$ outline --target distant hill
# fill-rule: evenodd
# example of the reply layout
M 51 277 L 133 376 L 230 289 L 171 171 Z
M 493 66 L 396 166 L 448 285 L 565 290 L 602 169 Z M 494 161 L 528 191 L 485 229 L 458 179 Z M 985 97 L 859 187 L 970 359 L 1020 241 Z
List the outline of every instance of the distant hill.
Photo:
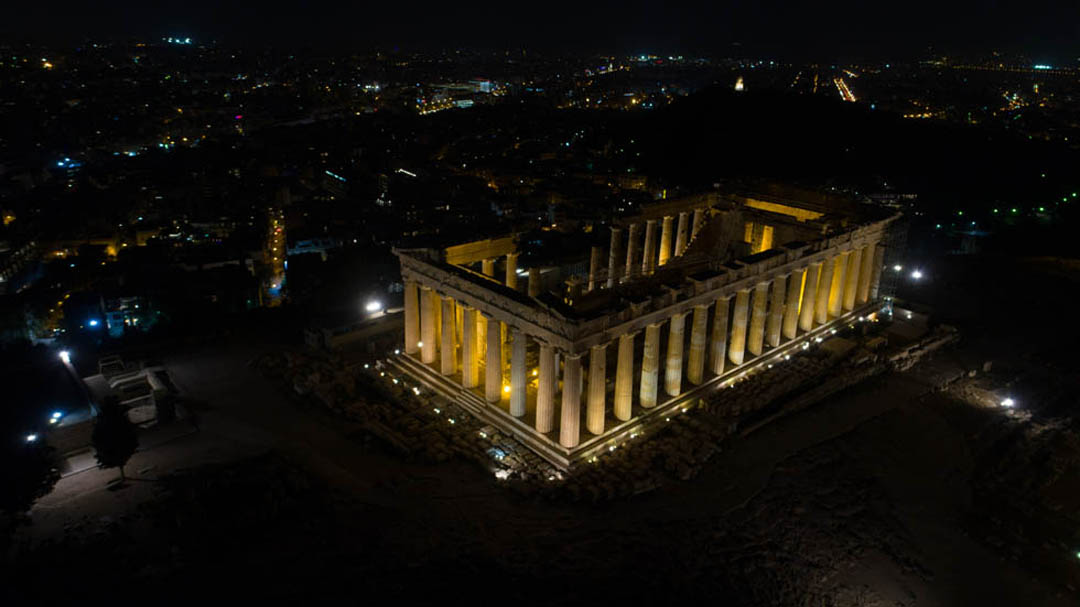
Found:
M 706 184 L 725 178 L 757 177 L 818 184 L 831 182 L 861 186 L 867 191 L 880 190 L 883 181 L 903 191 L 920 193 L 926 201 L 962 205 L 1048 203 L 1066 190 L 1080 186 L 1080 177 L 1074 174 L 1080 155 L 1059 145 L 1023 140 L 1009 132 L 937 122 L 906 120 L 898 116 L 837 100 L 764 91 L 735 92 L 726 87 L 712 87 L 646 115 L 626 134 L 639 140 L 643 171 L 671 178 L 674 182 Z

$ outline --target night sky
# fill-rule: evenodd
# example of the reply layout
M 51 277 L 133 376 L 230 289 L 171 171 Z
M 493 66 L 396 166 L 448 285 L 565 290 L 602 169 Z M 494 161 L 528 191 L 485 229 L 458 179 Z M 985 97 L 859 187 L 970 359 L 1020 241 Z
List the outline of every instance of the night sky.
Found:
M 218 2 L 207 0 L 168 3 L 123 1 L 98 4 L 66 1 L 31 3 L 7 10 L 0 31 L 7 38 L 66 42 L 95 38 L 181 35 L 239 45 L 326 46 L 341 49 L 365 49 L 376 45 L 406 48 L 527 46 L 531 48 L 628 52 L 675 52 L 768 53 L 788 59 L 860 58 L 925 52 L 929 46 L 947 52 L 996 49 L 1029 52 L 1034 59 L 1075 62 L 1080 55 L 1080 2 L 1060 0 L 957 2 L 918 0 L 903 2 L 842 1 L 838 2 L 718 1 L 693 3 L 668 1 L 536 2 L 321 2 Z

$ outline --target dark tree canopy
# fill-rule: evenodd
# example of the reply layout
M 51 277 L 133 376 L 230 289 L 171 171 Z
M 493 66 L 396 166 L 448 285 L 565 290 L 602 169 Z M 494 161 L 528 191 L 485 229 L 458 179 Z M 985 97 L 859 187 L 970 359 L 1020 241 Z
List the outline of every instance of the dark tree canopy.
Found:
M 29 510 L 36 500 L 48 494 L 53 488 L 61 476 L 56 464 L 55 450 L 42 441 L 30 442 L 9 439 L 4 441 L 2 459 L 3 463 L 0 467 L 0 510 L 11 515 L 19 515 Z
M 124 467 L 138 447 L 138 439 L 135 425 L 131 422 L 124 407 L 119 404 L 115 399 L 110 399 L 101 406 L 92 434 L 92 442 L 96 451 L 96 458 L 100 467 L 106 468 L 119 467 L 121 475 L 124 479 Z

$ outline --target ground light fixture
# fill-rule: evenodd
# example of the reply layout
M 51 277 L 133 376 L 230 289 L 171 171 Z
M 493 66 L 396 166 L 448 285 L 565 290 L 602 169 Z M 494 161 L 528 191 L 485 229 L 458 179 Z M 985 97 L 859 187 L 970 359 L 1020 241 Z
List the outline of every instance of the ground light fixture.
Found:
M 58 355 L 61 361 L 66 364 L 70 364 L 71 360 L 71 353 L 67 350 L 63 350 L 58 353 Z
M 1015 400 L 1010 397 L 1003 399 L 1000 403 L 1002 407 L 1010 408 L 1015 406 Z
M 911 277 L 915 280 L 919 280 L 923 277 L 923 273 L 920 270 L 916 269 L 911 273 Z
M 32 443 L 37 441 L 38 437 L 37 433 L 33 433 L 26 435 L 25 440 L 28 443 Z
M 373 300 L 368 302 L 365 306 L 365 310 L 370 313 L 374 313 L 382 310 L 382 303 L 377 300 Z

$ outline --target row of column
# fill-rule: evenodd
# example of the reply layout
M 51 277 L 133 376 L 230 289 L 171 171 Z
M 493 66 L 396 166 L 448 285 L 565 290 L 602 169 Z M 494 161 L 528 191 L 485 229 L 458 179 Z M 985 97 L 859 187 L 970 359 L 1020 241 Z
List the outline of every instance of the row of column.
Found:
M 644 245 L 643 250 L 639 247 L 641 243 L 641 223 L 631 223 L 626 230 L 625 257 L 619 255 L 623 250 L 623 228 L 612 227 L 609 248 L 607 282 L 609 288 L 622 278 L 631 278 L 640 274 L 648 275 L 653 273 L 657 266 L 665 265 L 674 257 L 683 255 L 691 242 L 698 234 L 705 224 L 706 208 L 699 208 L 689 212 L 682 212 L 675 216 L 665 216 L 660 220 L 652 219 L 645 221 Z M 659 241 L 659 250 L 657 250 L 657 234 L 658 224 L 660 228 Z M 590 264 L 590 275 L 593 275 L 592 264 Z
M 725 372 L 727 363 L 737 366 L 745 363 L 747 351 L 759 357 L 767 346 L 775 347 L 844 313 L 876 296 L 883 254 L 883 248 L 872 243 L 718 299 L 614 339 L 617 348 L 612 413 L 620 422 L 632 419 L 637 334 L 644 332 L 638 386 L 638 405 L 647 409 L 659 403 L 661 330 L 668 324 L 662 386 L 667 397 L 680 396 L 684 378 L 695 386 L 706 381 L 706 371 L 718 376 Z M 457 302 L 409 281 L 405 287 L 405 324 L 406 352 L 419 353 L 424 364 L 435 364 L 437 357 L 442 375 L 457 373 L 457 348 L 460 343 L 462 384 L 466 388 L 479 388 L 479 359 L 485 359 L 484 395 L 488 402 L 497 403 L 508 393 L 510 414 L 519 417 L 526 415 L 527 334 Z M 607 410 L 607 363 L 609 344 L 594 345 L 588 354 L 587 377 L 582 361 L 584 354 L 561 352 L 541 340 L 539 349 L 534 429 L 545 434 L 555 430 L 556 412 L 559 418 L 559 444 L 571 449 L 580 443 L 581 403 L 585 384 L 585 426 L 592 435 L 604 433 Z M 510 345 L 509 384 L 503 382 L 505 333 Z M 688 349 L 685 335 L 688 315 L 690 336 Z M 561 395 L 559 391 L 560 357 L 562 361 Z M 480 347 L 486 334 L 486 348 Z
M 689 212 L 679 212 L 677 226 L 674 216 L 664 216 L 659 222 L 661 229 L 658 253 L 655 240 L 658 220 L 647 220 L 643 255 L 639 252 L 640 224 L 636 223 L 630 225 L 628 230 L 624 273 L 622 259 L 622 228 L 612 227 L 608 256 L 606 286 L 611 289 L 621 276 L 630 277 L 637 275 L 637 267 L 641 267 L 641 274 L 652 274 L 658 265 L 665 265 L 671 258 L 681 256 L 704 225 L 706 217 L 706 208 L 699 208 Z M 603 257 L 603 247 L 591 247 L 587 291 L 599 288 Z M 517 289 L 517 252 L 506 254 L 505 286 Z M 529 268 L 528 292 L 530 296 L 540 295 L 540 268 Z M 494 278 L 496 258 L 482 259 L 482 274 Z

